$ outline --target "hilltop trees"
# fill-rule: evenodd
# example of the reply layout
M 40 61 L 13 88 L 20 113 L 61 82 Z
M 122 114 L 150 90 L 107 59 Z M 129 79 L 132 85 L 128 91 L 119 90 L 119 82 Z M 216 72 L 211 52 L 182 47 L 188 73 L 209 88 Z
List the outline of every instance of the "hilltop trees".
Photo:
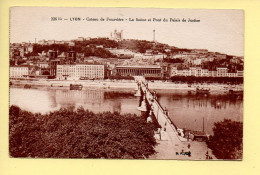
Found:
M 75 45 L 81 45 L 85 47 L 88 46 L 96 46 L 101 45 L 105 48 L 114 48 L 118 47 L 118 42 L 113 40 L 111 40 L 107 38 L 92 38 L 87 40 L 81 41 L 75 41 Z

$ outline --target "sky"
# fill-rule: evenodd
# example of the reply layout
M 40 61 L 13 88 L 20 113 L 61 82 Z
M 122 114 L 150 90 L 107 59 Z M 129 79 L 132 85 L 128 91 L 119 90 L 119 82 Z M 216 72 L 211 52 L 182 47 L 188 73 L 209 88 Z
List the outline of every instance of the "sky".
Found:
M 210 51 L 239 56 L 244 56 L 244 10 L 208 10 L 202 9 L 198 10 L 190 9 L 155 9 L 133 8 L 107 8 L 55 7 L 14 7 L 10 9 L 10 43 L 29 42 L 39 41 L 43 39 L 48 40 L 68 40 L 75 39 L 79 37 L 109 37 L 111 32 L 115 30 L 123 30 L 123 39 L 137 39 L 153 41 L 153 30 L 155 30 L 155 37 L 156 41 L 181 48 L 198 49 L 207 49 Z M 107 21 L 107 18 L 113 19 L 118 18 L 124 19 L 124 21 Z M 51 20 L 52 17 L 59 17 L 63 20 L 53 21 Z M 74 17 L 80 17 L 81 21 L 70 21 Z M 94 18 L 100 20 L 98 21 L 87 21 L 86 18 Z M 170 22 L 170 18 L 174 19 L 178 19 L 182 22 Z M 201 22 L 189 22 L 188 19 L 195 19 Z M 136 18 L 146 19 L 146 21 L 136 21 Z M 99 19 L 104 17 L 104 22 Z M 164 18 L 169 21 L 163 22 Z M 135 20 L 131 22 L 129 18 Z M 181 21 L 186 18 L 186 22 Z M 152 19 L 161 19 L 161 21 Z

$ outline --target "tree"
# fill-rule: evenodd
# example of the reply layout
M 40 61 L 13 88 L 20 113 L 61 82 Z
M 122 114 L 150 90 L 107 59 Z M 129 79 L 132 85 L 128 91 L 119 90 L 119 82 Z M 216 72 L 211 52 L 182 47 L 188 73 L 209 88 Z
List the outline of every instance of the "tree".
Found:
M 219 159 L 242 159 L 242 150 L 243 130 L 243 126 L 242 122 L 238 122 L 225 119 L 223 120 L 225 121 L 218 122 L 214 124 L 214 128 L 213 129 L 214 135 L 210 137 L 208 143 L 207 143 L 209 148 L 212 149 L 214 155 Z
M 31 113 L 21 109 L 16 106 L 11 106 L 9 110 L 9 146 L 10 156 L 15 157 L 27 157 L 50 158 L 111 158 L 109 159 L 128 158 L 141 159 L 155 153 L 154 147 L 156 143 L 154 136 L 155 127 L 152 123 L 148 123 L 140 116 L 129 114 L 124 114 L 122 115 L 117 112 L 113 113 L 109 112 L 105 112 L 96 114 L 81 107 L 77 109 L 69 108 L 64 108 L 47 114 Z

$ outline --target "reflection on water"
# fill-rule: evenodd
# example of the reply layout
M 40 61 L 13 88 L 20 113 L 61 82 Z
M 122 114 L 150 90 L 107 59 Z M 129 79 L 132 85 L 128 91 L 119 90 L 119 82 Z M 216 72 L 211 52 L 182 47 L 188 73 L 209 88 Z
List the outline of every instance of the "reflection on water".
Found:
M 116 111 L 122 113 L 130 113 L 141 114 L 136 108 L 139 103 L 139 98 L 132 95 L 136 92 L 129 90 L 115 90 L 93 89 L 78 91 L 77 90 L 73 91 L 62 89 L 33 89 L 11 88 L 10 91 L 10 105 L 17 105 L 26 110 L 33 112 L 39 112 L 43 113 L 59 109 L 61 107 L 76 107 L 81 106 L 94 112 L 112 111 L 112 112 Z M 202 96 L 190 95 L 185 91 L 176 90 L 171 92 L 161 91 L 157 91 L 158 99 L 162 106 L 167 108 L 170 117 L 175 124 L 180 128 L 184 128 L 203 131 L 203 117 L 204 119 L 204 129 L 207 133 L 212 134 L 212 128 L 215 122 L 223 120 L 225 118 L 237 121 L 243 121 L 243 99 L 231 98 L 227 95 L 222 95 L 214 94 L 207 96 Z
M 227 95 L 211 94 L 213 95 L 205 96 L 189 95 L 186 93 L 176 91 L 171 93 L 158 93 L 158 99 L 163 107 L 167 108 L 170 114 L 169 115 L 172 120 L 177 126 L 181 128 L 185 128 L 198 131 L 203 131 L 203 118 L 204 120 L 204 131 L 207 133 L 212 134 L 212 127 L 214 126 L 214 122 L 222 121 L 224 118 L 243 122 L 243 100 L 240 98 L 231 98 Z
M 47 112 L 59 109 L 61 107 L 76 107 L 82 106 L 85 108 L 97 113 L 99 112 L 108 111 L 124 113 L 130 113 L 141 114 L 136 108 L 136 104 L 138 104 L 139 100 L 133 96 L 133 92 L 129 91 L 105 91 L 102 89 L 94 90 L 96 89 L 91 89 L 79 91 L 77 90 L 53 89 L 30 89 L 14 88 L 10 88 L 10 105 L 17 105 L 24 109 L 34 112 L 46 113 Z

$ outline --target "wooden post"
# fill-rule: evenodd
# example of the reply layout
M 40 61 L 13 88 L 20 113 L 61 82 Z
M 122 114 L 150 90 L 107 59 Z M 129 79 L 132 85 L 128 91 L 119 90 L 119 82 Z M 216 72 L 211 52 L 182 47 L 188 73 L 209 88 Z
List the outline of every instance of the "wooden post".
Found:
M 204 133 L 204 116 L 203 118 L 203 135 Z

